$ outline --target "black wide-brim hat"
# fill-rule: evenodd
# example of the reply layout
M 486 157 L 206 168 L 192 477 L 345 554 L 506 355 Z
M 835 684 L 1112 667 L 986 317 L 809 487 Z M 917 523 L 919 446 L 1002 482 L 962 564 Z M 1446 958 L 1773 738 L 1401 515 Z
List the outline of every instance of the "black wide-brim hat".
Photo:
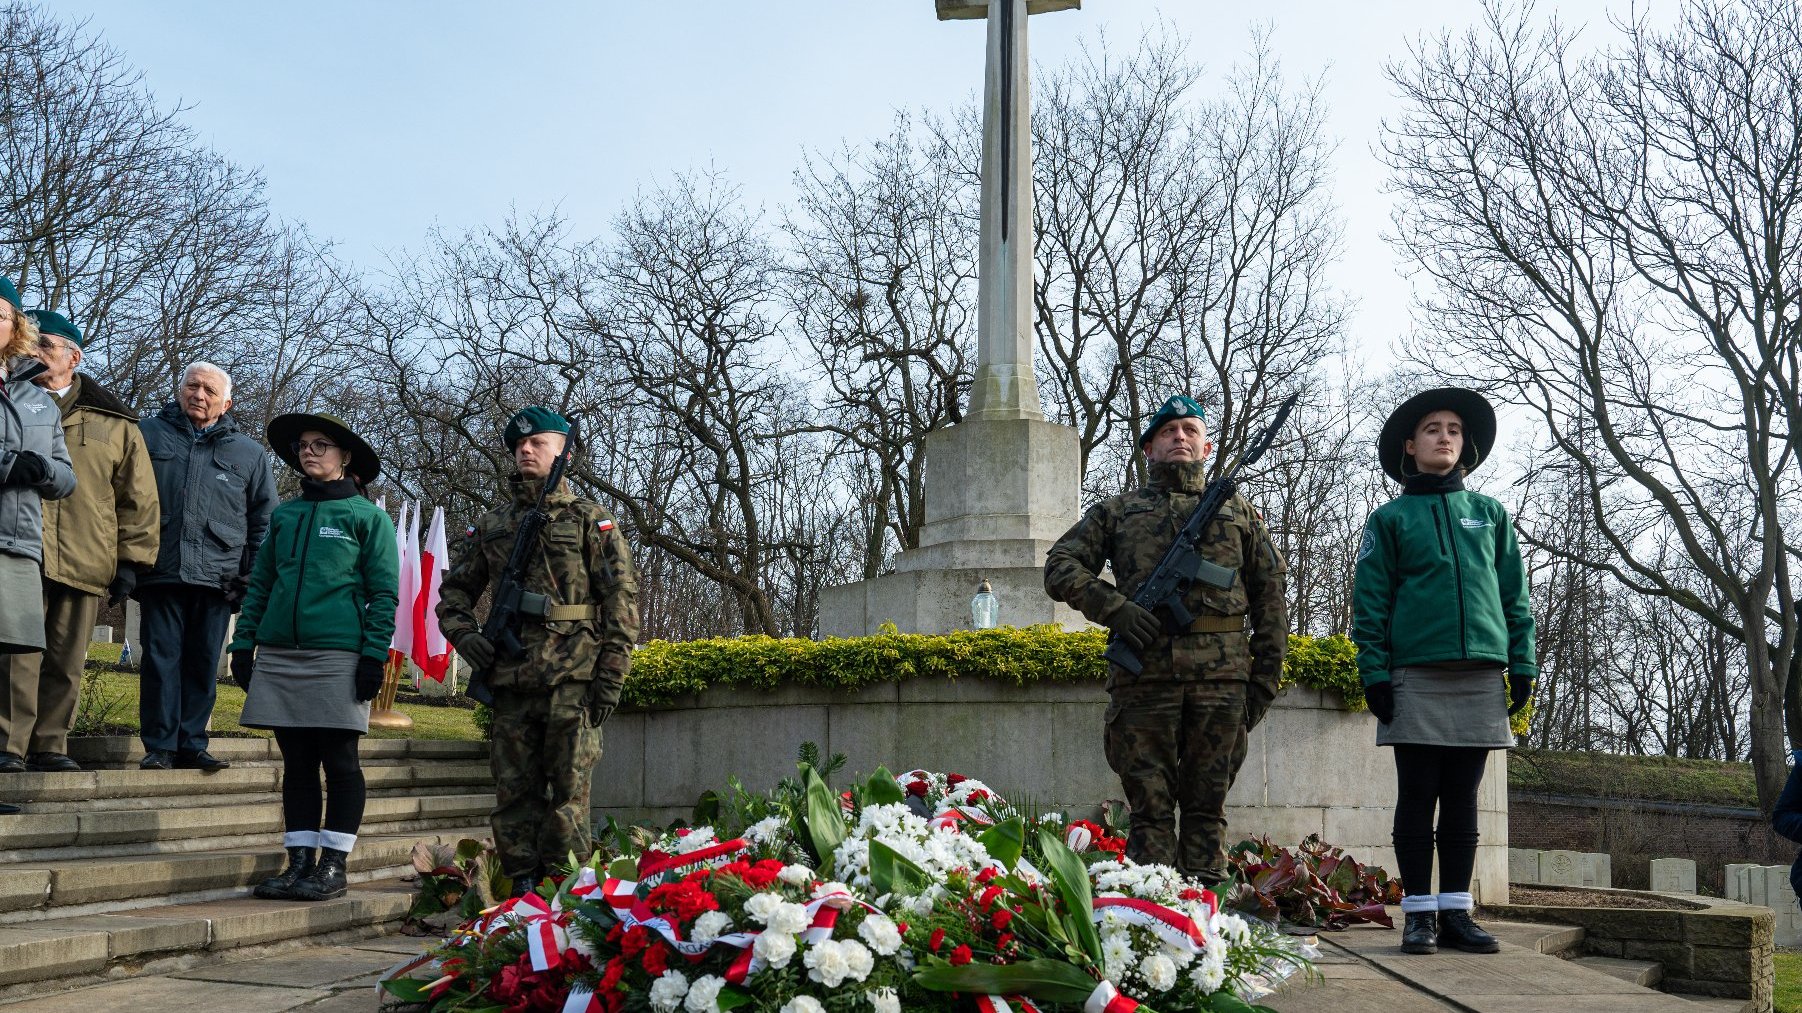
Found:
M 1406 442 L 1411 438 L 1421 419 L 1434 411 L 1447 410 L 1456 413 L 1462 422 L 1464 443 L 1460 464 L 1467 472 L 1472 471 L 1488 458 L 1495 441 L 1497 429 L 1495 413 L 1488 401 L 1478 392 L 1464 388 L 1446 387 L 1429 390 L 1410 397 L 1394 410 L 1383 425 L 1378 442 L 1379 460 L 1385 473 L 1399 483 L 1404 483 L 1409 475 L 1418 473 L 1411 456 L 1405 453 Z
M 310 430 L 324 433 L 342 448 L 351 452 L 346 472 L 356 477 L 365 485 L 372 484 L 380 474 L 381 462 L 374 450 L 341 420 L 329 414 L 290 413 L 274 417 L 266 426 L 266 438 L 269 445 L 288 466 L 297 472 L 302 470 L 294 446 L 302 433 Z

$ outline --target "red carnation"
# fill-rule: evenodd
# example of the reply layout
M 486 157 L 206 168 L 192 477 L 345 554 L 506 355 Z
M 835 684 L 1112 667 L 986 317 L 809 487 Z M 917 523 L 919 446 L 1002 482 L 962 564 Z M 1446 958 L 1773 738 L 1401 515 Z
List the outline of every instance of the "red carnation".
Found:
M 953 773 L 947 776 L 947 783 L 949 788 L 955 788 L 960 784 L 969 779 L 964 775 Z
M 972 950 L 967 944 L 959 944 L 952 952 L 949 958 L 950 965 L 957 966 L 968 964 L 972 959 Z
M 906 789 L 907 793 L 916 797 L 924 798 L 927 794 L 928 790 L 928 785 L 923 781 L 916 780 L 911 782 L 906 785 Z
M 642 965 L 647 973 L 654 978 L 664 973 L 668 968 L 668 961 L 669 947 L 660 944 L 650 947 L 644 954 Z
M 933 930 L 929 938 L 928 945 L 931 950 L 936 951 L 941 947 L 946 934 L 943 928 L 938 928 Z
M 999 874 L 999 868 L 992 866 L 982 870 L 975 878 L 975 882 L 980 885 L 985 885 L 993 881 Z
M 989 885 L 980 896 L 978 902 L 982 910 L 988 911 L 994 903 L 996 899 L 1002 895 L 1003 891 L 999 886 Z
M 1014 912 L 1005 908 L 998 908 L 991 914 L 991 922 L 996 929 L 1001 930 L 1005 930 L 1014 916 Z
M 1179 893 L 1180 900 L 1191 901 L 1200 900 L 1204 897 L 1202 891 L 1194 888 L 1186 888 Z

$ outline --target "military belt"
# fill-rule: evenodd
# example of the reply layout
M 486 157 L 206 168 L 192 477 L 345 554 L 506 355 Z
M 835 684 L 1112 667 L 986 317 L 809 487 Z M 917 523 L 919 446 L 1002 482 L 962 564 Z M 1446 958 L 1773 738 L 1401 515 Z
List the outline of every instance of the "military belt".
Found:
M 543 617 L 544 621 L 576 621 L 594 619 L 597 614 L 595 605 L 591 603 L 578 605 L 552 605 L 547 607 Z
M 1246 631 L 1246 616 L 1242 615 L 1232 616 L 1201 616 L 1194 619 L 1189 628 L 1190 633 L 1211 633 L 1220 634 Z

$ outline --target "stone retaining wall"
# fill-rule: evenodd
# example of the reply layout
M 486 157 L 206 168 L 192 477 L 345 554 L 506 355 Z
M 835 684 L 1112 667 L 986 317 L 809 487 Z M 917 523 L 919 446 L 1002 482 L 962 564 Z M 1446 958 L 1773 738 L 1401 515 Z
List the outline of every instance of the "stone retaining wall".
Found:
M 1120 787 L 1102 753 L 1102 727 L 1107 698 L 1099 684 L 1043 684 L 1021 687 L 982 681 L 922 678 L 846 691 L 786 686 L 764 693 L 725 688 L 692 695 L 653 710 L 623 708 L 607 722 L 604 754 L 596 769 L 591 800 L 597 816 L 664 821 L 689 815 L 697 798 L 707 789 L 722 789 L 735 773 L 750 790 L 760 791 L 795 773 L 794 752 L 806 740 L 848 756 L 850 771 L 867 772 L 882 764 L 897 772 L 917 766 L 977 776 L 1014 801 L 1089 815 L 1105 799 L 1122 797 Z M 1232 840 L 1264 833 L 1288 847 L 1315 832 L 1362 859 L 1395 869 L 1390 842 L 1395 781 L 1390 751 L 1374 746 L 1375 723 L 1367 714 L 1346 712 L 1336 696 L 1291 686 L 1251 737 L 1246 761 L 1227 803 Z M 1495 752 L 1479 798 L 1481 841 L 1473 890 L 1486 902 L 1506 900 L 1508 827 L 1505 752 Z

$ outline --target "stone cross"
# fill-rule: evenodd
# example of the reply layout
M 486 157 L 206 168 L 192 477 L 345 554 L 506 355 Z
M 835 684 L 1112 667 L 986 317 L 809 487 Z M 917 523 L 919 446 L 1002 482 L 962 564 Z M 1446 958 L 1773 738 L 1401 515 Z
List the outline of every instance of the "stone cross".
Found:
M 939 20 L 987 18 L 987 64 L 984 98 L 979 269 L 978 357 L 968 417 L 976 419 L 1043 419 L 1033 368 L 1033 209 L 1027 17 L 1032 14 L 1080 8 L 1081 0 L 935 0 Z

